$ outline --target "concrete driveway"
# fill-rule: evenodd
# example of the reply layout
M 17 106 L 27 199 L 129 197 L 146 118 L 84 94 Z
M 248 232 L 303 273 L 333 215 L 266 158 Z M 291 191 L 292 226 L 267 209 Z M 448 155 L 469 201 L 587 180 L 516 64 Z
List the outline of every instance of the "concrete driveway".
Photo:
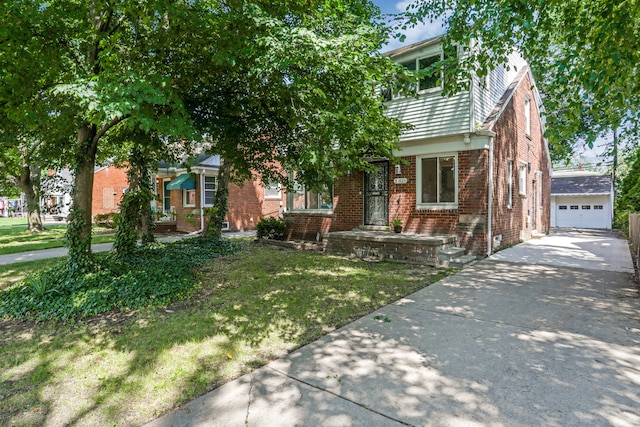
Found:
M 625 241 L 608 232 L 564 231 L 504 251 L 382 309 L 214 391 L 149 424 L 154 427 L 175 426 L 612 426 L 640 426 L 640 301 L 635 283 L 631 279 L 632 267 Z M 376 320 L 380 315 L 390 321 Z

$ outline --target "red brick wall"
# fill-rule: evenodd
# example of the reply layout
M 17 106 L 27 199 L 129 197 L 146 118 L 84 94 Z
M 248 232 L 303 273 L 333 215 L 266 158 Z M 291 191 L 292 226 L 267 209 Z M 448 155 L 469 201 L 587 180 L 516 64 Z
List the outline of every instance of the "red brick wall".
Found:
M 496 135 L 494 139 L 494 186 L 492 231 L 494 236 L 502 235 L 501 247 L 518 243 L 522 236 L 525 240 L 531 237 L 533 229 L 532 206 L 533 182 L 535 179 L 538 189 L 542 188 L 542 208 L 537 194 L 535 214 L 536 230 L 543 233 L 548 232 L 550 223 L 550 172 L 538 109 L 531 88 L 531 82 L 527 74 L 514 94 L 494 128 Z M 509 159 L 513 161 L 513 208 L 507 208 L 507 176 Z M 527 165 L 526 195 L 519 195 L 518 169 L 521 162 Z M 531 132 L 526 136 L 524 110 L 525 100 L 528 95 L 531 103 Z M 541 179 L 535 172 L 542 172 Z
M 120 203 L 123 195 L 123 190 L 129 187 L 126 169 L 117 168 L 113 165 L 98 171 L 94 175 L 94 180 L 92 192 L 92 216 L 99 214 L 114 212 L 118 212 Z
M 438 234 L 457 234 L 460 245 L 472 253 L 481 255 L 486 247 L 486 200 L 487 150 L 459 151 L 458 156 L 459 179 L 458 184 L 458 209 L 445 210 L 441 209 L 416 210 L 416 156 L 404 157 L 410 163 L 401 166 L 402 174 L 398 175 L 394 174 L 394 165 L 390 165 L 389 184 L 389 219 L 400 218 L 403 222 L 403 231 L 411 233 Z M 351 176 L 339 177 L 334 186 L 334 213 L 288 213 L 285 218 L 287 225 L 287 235 L 289 239 L 315 240 L 318 232 L 323 235 L 329 232 L 350 230 L 363 224 L 363 172 L 354 172 Z M 407 178 L 408 184 L 394 184 L 394 178 Z

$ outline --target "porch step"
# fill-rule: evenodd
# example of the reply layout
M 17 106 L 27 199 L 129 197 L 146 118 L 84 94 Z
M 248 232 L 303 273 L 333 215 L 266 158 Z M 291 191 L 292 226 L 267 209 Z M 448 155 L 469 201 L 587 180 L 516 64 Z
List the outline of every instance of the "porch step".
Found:
M 471 255 L 463 255 L 452 259 L 449 263 L 449 267 L 453 268 L 462 269 L 474 263 L 477 259 L 475 256 Z
M 437 261 L 437 265 L 445 267 L 449 266 L 452 260 L 460 256 L 464 255 L 466 249 L 457 247 L 449 247 L 447 248 L 442 248 L 438 250 Z

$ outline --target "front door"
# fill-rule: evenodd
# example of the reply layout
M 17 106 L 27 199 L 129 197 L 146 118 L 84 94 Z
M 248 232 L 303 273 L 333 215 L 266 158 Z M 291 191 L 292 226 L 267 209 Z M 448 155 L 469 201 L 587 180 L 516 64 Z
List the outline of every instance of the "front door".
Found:
M 364 182 L 364 225 L 388 226 L 389 195 L 388 192 L 389 170 L 389 163 L 385 161 L 383 162 L 376 162 L 372 163 L 375 168 L 373 172 L 365 173 Z

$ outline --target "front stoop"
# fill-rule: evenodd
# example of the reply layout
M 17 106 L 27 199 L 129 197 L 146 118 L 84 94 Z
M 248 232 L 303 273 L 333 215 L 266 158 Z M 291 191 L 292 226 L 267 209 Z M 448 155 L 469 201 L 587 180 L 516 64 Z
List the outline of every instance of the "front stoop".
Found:
M 353 231 L 332 232 L 325 235 L 326 247 L 326 252 L 343 255 L 351 255 L 363 259 L 416 263 L 434 266 L 438 266 L 438 251 L 442 249 L 457 246 L 457 235 L 435 235 L 400 233 L 372 230 L 351 230 Z

